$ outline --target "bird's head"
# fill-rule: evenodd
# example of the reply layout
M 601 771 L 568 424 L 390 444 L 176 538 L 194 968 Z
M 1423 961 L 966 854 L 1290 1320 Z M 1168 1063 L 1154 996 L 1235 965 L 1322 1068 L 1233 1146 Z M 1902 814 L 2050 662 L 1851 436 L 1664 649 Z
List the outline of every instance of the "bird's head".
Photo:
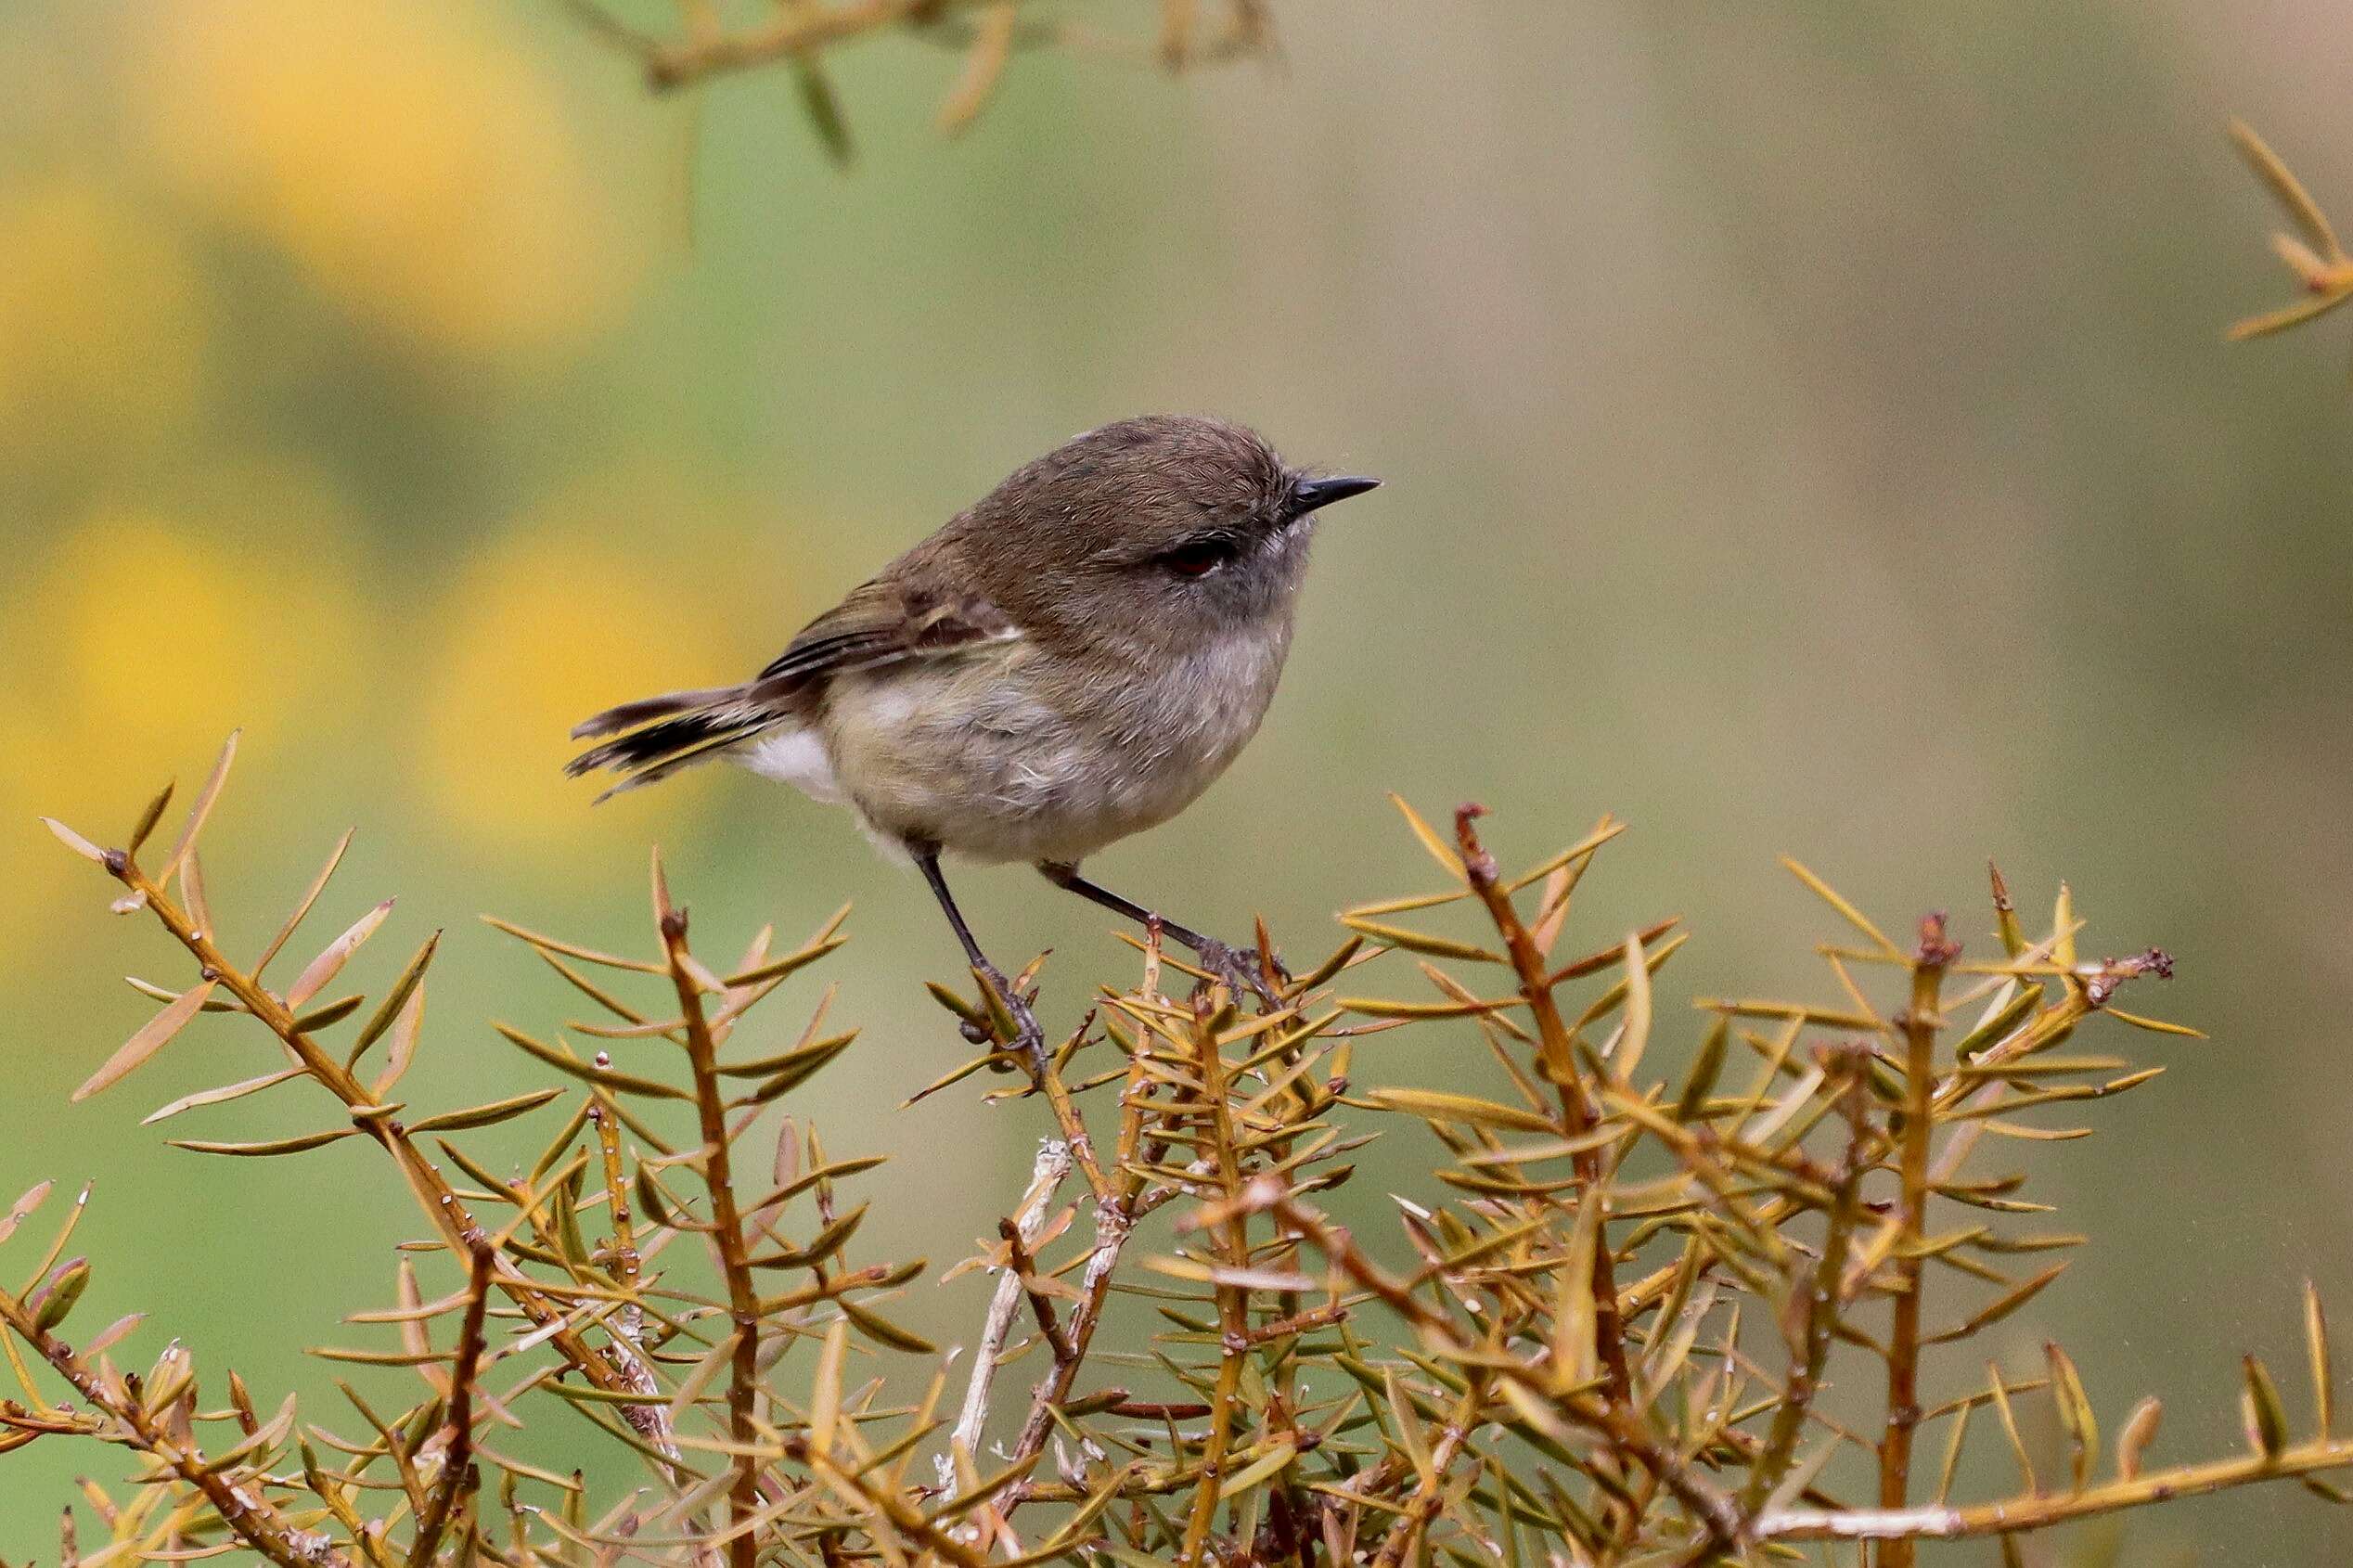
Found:
M 1146 416 L 1118 421 L 1084 433 L 1016 472 L 967 516 L 973 542 L 996 559 L 1009 578 L 999 591 L 1025 598 L 1055 620 L 1112 620 L 1170 648 L 1288 617 L 1303 575 L 1309 540 L 1322 508 L 1377 486 L 1370 477 L 1318 477 L 1289 466 L 1253 431 L 1227 420 L 1195 416 Z

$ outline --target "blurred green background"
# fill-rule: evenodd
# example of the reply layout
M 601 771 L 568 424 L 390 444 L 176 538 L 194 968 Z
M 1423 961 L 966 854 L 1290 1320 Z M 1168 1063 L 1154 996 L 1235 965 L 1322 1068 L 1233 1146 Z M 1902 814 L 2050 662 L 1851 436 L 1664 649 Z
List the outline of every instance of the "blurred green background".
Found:
M 2318 193 L 2353 211 L 2340 10 L 2323 2 L 1367 6 L 1280 0 L 1283 59 L 1171 78 L 1123 58 L 1024 54 L 967 136 L 930 129 L 956 57 L 895 37 L 837 57 L 859 162 L 837 173 L 772 74 L 661 102 L 557 6 L 517 0 L 14 0 L 0 31 L 0 1202 L 42 1176 L 98 1184 L 76 1248 L 99 1261 L 86 1317 L 154 1308 L 134 1360 L 174 1333 L 265 1393 L 328 1382 L 292 1346 L 363 1340 L 338 1313 L 390 1297 L 391 1244 L 418 1228 L 370 1149 L 350 1142 L 290 1163 L 211 1161 L 168 1150 L 136 1116 L 175 1094 L 274 1065 L 266 1041 L 206 1020 L 125 1089 L 70 1109 L 64 1097 L 150 1009 L 117 976 L 182 980 L 174 953 L 32 822 L 45 812 L 113 841 L 163 777 L 195 784 L 225 730 L 245 726 L 240 772 L 207 841 L 211 886 L 234 951 L 254 949 L 341 829 L 362 829 L 312 945 L 388 893 L 402 904 L 364 972 L 376 983 L 431 929 L 449 929 L 412 1103 L 467 1104 L 540 1082 L 485 1021 L 551 1031 L 578 1009 L 475 913 L 639 947 L 646 846 L 659 841 L 714 954 L 773 919 L 788 942 L 854 896 L 839 1012 L 868 1034 L 806 1098 L 834 1152 L 894 1151 L 866 1237 L 889 1255 L 962 1256 L 1019 1184 L 1044 1118 L 958 1094 L 893 1109 L 960 1047 L 918 983 L 958 967 L 920 881 L 881 865 L 842 818 L 716 768 L 598 810 L 558 775 L 569 723 L 612 700 L 744 675 L 834 597 L 1030 456 L 1107 417 L 1203 409 L 1253 421 L 1291 455 L 1388 480 L 1326 527 L 1287 684 L 1255 747 L 1188 816 L 1101 857 L 1100 876 L 1215 930 L 1266 913 L 1295 958 L 1327 947 L 1334 907 L 1429 881 L 1382 794 L 1493 806 L 1492 843 L 1532 860 L 1614 809 L 1637 826 L 1588 882 L 1579 952 L 1670 910 L 1698 928 L 1664 995 L 1825 988 L 1807 949 L 1833 931 L 1772 857 L 1801 856 L 1895 927 L 1936 906 L 1987 952 L 1986 856 L 2037 906 L 2071 879 L 2098 952 L 2166 945 L 2182 975 L 2132 1004 L 2208 1027 L 2212 1043 L 2121 1041 L 2173 1069 L 2035 1163 L 2094 1246 L 2001 1346 L 2018 1370 L 2063 1336 L 2104 1411 L 2167 1394 L 2166 1456 L 2231 1450 L 2239 1353 L 2296 1366 L 2295 1281 L 2310 1275 L 2353 1315 L 2343 999 L 2353 983 L 2353 561 L 2343 331 L 2226 350 L 2221 325 L 2284 295 L 2261 239 L 2272 213 L 2219 135 L 2231 112 L 2259 125 Z M 2282 1565 L 2342 1562 L 2353 1527 L 2290 1487 L 2138 1517 L 2127 1560 Z M 1098 913 L 1008 870 L 964 877 L 966 908 L 1000 955 L 1050 947 L 1048 1027 L 1128 963 Z M 104 1458 L 48 1441 L 0 1462 L 0 1558 L 48 1557 L 70 1476 Z M 319 1108 L 271 1097 L 212 1112 L 196 1137 L 306 1131 Z M 1410 1128 L 1372 1153 L 1356 1205 L 1427 1182 Z M 984 1285 L 971 1279 L 903 1314 L 942 1342 L 968 1337 Z M 1360 1053 L 1360 1082 L 1459 1072 L 1431 1031 L 1409 1054 Z M 1109 0 L 1071 12 L 1149 33 L 1151 6 Z

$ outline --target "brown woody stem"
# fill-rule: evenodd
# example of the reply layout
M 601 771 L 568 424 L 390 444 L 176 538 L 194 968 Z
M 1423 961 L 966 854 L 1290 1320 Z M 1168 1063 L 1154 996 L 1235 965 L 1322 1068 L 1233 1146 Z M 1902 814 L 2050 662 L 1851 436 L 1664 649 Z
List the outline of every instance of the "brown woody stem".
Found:
M 719 1080 L 714 1035 L 703 1006 L 701 984 L 688 960 L 686 915 L 684 909 L 664 909 L 660 924 L 669 971 L 680 1007 L 702 1147 L 700 1165 L 710 1202 L 714 1241 L 726 1288 L 734 1339 L 727 1394 L 729 1437 L 739 1447 L 732 1461 L 736 1476 L 730 1492 L 728 1555 L 735 1568 L 755 1568 L 760 1544 L 746 1523 L 759 1509 L 759 1467 L 752 1449 L 758 1437 L 753 1418 L 759 1382 L 760 1302 L 751 1269 L 736 1194 L 730 1157 L 731 1134 L 726 1121 L 726 1092 Z
M 1920 1245 L 1925 1232 L 1934 1124 L 1935 1051 L 1941 1022 L 1941 990 L 1947 969 L 1960 949 L 1947 938 L 1943 916 L 1934 914 L 1922 921 L 1907 1009 L 1899 1022 L 1906 1043 L 1904 1125 L 1899 1144 L 1901 1189 L 1893 1320 L 1889 1347 L 1885 1423 L 1879 1447 L 1879 1497 L 1882 1508 L 1900 1508 L 1907 1502 L 1913 1437 L 1922 1419 L 1918 1387 L 1924 1266 Z M 1910 1540 L 1889 1541 L 1881 1558 L 1882 1568 L 1910 1568 L 1917 1555 Z
M 1201 1474 L 1177 1561 L 1181 1564 L 1198 1564 L 1219 1502 L 1224 1467 L 1231 1441 L 1234 1407 L 1250 1352 L 1249 1292 L 1244 1286 L 1219 1283 L 1215 1288 L 1220 1330 L 1220 1368 L 1211 1400 L 1210 1425 L 1201 1464 Z M 1247 1213 L 1233 1202 L 1243 1186 L 1228 1096 L 1228 1067 L 1213 1022 L 1203 1015 L 1196 1019 L 1193 1042 L 1201 1098 L 1214 1143 L 1219 1202 L 1232 1212 L 1217 1228 L 1220 1253 L 1229 1268 L 1245 1269 L 1250 1262 Z
M 1473 824 L 1485 808 L 1467 804 L 1456 810 L 1457 839 L 1466 876 L 1502 939 L 1537 1026 L 1542 1067 L 1561 1097 L 1562 1136 L 1575 1138 L 1595 1126 L 1599 1115 L 1576 1066 L 1573 1038 L 1561 1013 L 1545 957 L 1521 918 L 1492 855 L 1484 850 Z M 1608 1381 L 1608 1398 L 1621 1406 L 1630 1399 L 1631 1384 L 1625 1347 L 1625 1327 L 1614 1280 L 1614 1262 L 1604 1222 L 1594 1253 L 1591 1278 L 1597 1361 Z M 1601 1202 L 1602 1156 L 1600 1149 L 1583 1150 L 1572 1159 L 1584 1201 Z
M 447 1420 L 449 1435 L 444 1450 L 443 1474 L 433 1493 L 430 1510 L 419 1519 L 409 1556 L 410 1568 L 430 1568 L 460 1495 L 470 1495 L 478 1482 L 473 1470 L 473 1401 L 485 1349 L 484 1327 L 494 1253 L 486 1244 L 472 1251 L 466 1304 L 452 1372 Z
M 375 1110 L 381 1103 L 368 1088 L 300 1029 L 291 1012 L 247 972 L 238 970 L 129 855 L 118 854 L 108 868 L 123 884 L 140 895 L 171 934 L 196 958 L 203 974 L 214 979 L 292 1051 L 307 1073 L 353 1111 Z M 468 1256 L 488 1234 L 455 1190 L 417 1148 L 401 1121 L 382 1115 L 354 1116 L 354 1125 L 392 1154 L 418 1197 L 419 1202 L 454 1252 Z M 594 1385 L 608 1392 L 642 1392 L 568 1326 L 559 1326 L 548 1342 Z M 540 1329 L 560 1324 L 562 1317 L 520 1271 L 501 1258 L 494 1274 L 500 1288 Z
M 2089 1517 L 2256 1483 L 2353 1468 L 2353 1439 L 2336 1438 L 2287 1446 L 2272 1457 L 2253 1453 L 2120 1479 L 2075 1492 L 2024 1495 L 2000 1501 L 1959 1507 L 1928 1506 L 1874 1510 L 1787 1509 L 1761 1515 L 1754 1523 L 1760 1538 L 1880 1540 L 1891 1544 L 2010 1534 L 2045 1528 Z
M 322 1536 L 304 1539 L 267 1504 L 205 1462 L 199 1452 L 180 1446 L 135 1398 L 120 1396 L 59 1338 L 41 1328 L 17 1299 L 0 1291 L 0 1321 L 35 1350 L 85 1400 L 118 1423 L 129 1436 L 132 1446 L 156 1459 L 186 1484 L 201 1493 L 232 1534 L 281 1568 L 352 1568 L 351 1560 Z

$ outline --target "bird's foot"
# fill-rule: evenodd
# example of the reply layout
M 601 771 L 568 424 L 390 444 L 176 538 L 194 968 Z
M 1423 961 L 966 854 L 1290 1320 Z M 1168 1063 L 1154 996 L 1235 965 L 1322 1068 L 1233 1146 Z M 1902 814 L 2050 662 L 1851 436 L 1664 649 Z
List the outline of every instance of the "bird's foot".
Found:
M 984 997 L 984 1006 L 992 1015 L 999 1011 L 998 1005 L 1012 1028 L 1011 1038 L 1002 1041 L 1002 1048 L 1024 1060 L 1035 1075 L 1042 1078 L 1048 1062 L 1042 1028 L 1031 1007 L 1036 992 L 1024 993 L 993 965 L 975 965 L 975 972 L 994 997 Z M 1001 1030 L 984 1030 L 980 1025 L 968 1022 L 959 1026 L 966 1040 L 975 1045 L 991 1043 Z
M 1206 938 L 1194 951 L 1200 966 L 1227 984 L 1238 998 L 1245 990 L 1256 996 L 1267 1010 L 1285 1005 L 1278 988 L 1292 978 L 1278 956 L 1267 956 L 1274 973 L 1271 983 L 1259 948 L 1254 943 L 1239 946 Z

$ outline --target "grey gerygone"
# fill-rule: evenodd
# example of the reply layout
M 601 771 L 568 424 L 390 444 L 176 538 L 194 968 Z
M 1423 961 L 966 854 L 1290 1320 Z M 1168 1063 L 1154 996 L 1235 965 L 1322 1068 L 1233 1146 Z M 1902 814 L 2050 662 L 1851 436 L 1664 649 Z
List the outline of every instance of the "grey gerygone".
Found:
M 1032 1036 L 1035 1024 L 963 920 L 939 868 L 944 852 L 983 862 L 1030 861 L 1052 882 L 1140 922 L 1149 910 L 1079 876 L 1078 865 L 1095 850 L 1175 816 L 1218 778 L 1256 731 L 1275 690 L 1292 635 L 1294 607 L 1318 509 L 1377 485 L 1373 478 L 1315 478 L 1287 465 L 1252 431 L 1214 418 L 1155 416 L 1123 420 L 1080 435 L 1021 469 L 802 630 L 779 657 L 748 683 L 627 702 L 585 722 L 573 735 L 601 741 L 570 764 L 572 775 L 610 768 L 624 776 L 608 795 L 719 756 L 854 808 L 878 843 L 902 849 L 922 871 L 972 965 L 990 979 Z M 1233 947 L 1164 919 L 1161 929 L 1230 982 L 1267 994 L 1267 979 Z

